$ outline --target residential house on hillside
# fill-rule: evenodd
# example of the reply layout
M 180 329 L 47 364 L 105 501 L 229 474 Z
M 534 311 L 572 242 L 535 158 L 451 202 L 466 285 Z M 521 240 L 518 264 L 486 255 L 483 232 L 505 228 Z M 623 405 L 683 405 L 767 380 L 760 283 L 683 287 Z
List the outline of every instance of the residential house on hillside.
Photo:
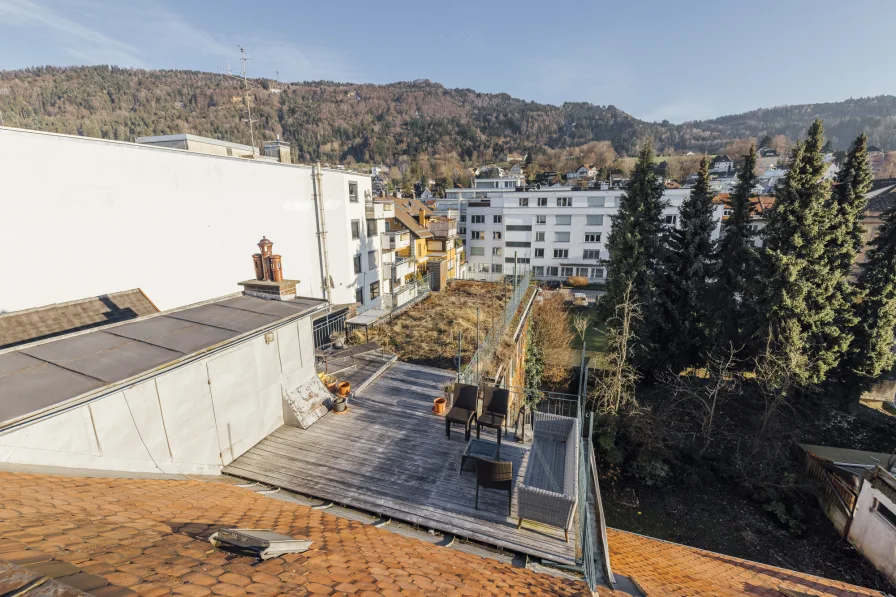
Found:
M 515 163 L 508 171 L 508 175 L 511 177 L 519 177 L 523 175 L 523 168 L 519 163 Z
M 394 218 L 389 224 L 389 229 L 406 231 L 410 236 L 410 244 L 406 252 L 399 253 L 398 257 L 411 259 L 414 263 L 414 276 L 405 275 L 403 279 L 395 280 L 400 284 L 410 284 L 418 275 L 428 277 L 430 286 L 435 290 L 442 289 L 447 280 L 456 277 L 463 259 L 463 245 L 458 240 L 458 223 L 456 218 L 436 215 L 432 209 L 419 200 L 413 199 L 393 198 L 395 207 Z
M 573 171 L 568 172 L 566 175 L 567 180 L 589 180 L 594 178 L 597 174 L 597 169 L 592 165 L 583 165 Z
M 519 153 L 509 153 L 506 157 L 506 161 L 513 163 L 516 162 L 521 162 L 525 161 L 525 156 Z
M 724 174 L 734 169 L 734 161 L 726 154 L 722 154 L 714 157 L 710 164 L 710 172 L 717 174 Z
M 856 276 L 861 266 L 867 259 L 867 251 L 870 243 L 878 234 L 883 224 L 883 214 L 896 206 L 896 179 L 879 179 L 874 181 L 868 196 L 868 202 L 862 218 L 864 233 L 863 237 L 864 243 L 856 260 L 856 266 L 853 272 Z

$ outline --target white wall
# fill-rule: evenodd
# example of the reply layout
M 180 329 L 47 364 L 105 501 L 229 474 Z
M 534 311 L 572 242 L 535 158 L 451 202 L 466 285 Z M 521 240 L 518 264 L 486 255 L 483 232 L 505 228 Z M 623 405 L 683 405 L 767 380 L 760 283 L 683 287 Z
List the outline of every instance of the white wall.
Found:
M 864 557 L 868 560 L 892 582 L 896 584 L 896 527 L 872 509 L 876 500 L 896 513 L 896 501 L 887 496 L 879 489 L 873 487 L 871 482 L 865 480 L 859 495 L 854 512 L 854 518 L 850 527 L 848 539 Z
M 172 474 L 214 474 L 284 423 L 283 393 L 305 383 L 320 383 L 315 372 L 311 319 L 306 317 L 276 329 L 274 342 L 267 344 L 263 334 L 140 383 L 0 437 L 0 462 L 139 472 L 162 472 Z
M 238 291 L 237 282 L 254 277 L 251 255 L 263 234 L 274 242 L 274 252 L 282 255 L 285 277 L 299 280 L 298 295 L 323 298 L 310 167 L 205 155 L 186 151 L 0 127 L 0 271 L 11 283 L 0 285 L 0 313 L 140 287 L 162 311 Z M 370 176 L 326 169 L 322 174 L 329 235 L 331 273 L 335 284 L 333 302 L 348 303 L 355 299 L 346 209 L 349 179 L 358 181 L 360 213 L 363 221 L 364 191 L 370 189 Z

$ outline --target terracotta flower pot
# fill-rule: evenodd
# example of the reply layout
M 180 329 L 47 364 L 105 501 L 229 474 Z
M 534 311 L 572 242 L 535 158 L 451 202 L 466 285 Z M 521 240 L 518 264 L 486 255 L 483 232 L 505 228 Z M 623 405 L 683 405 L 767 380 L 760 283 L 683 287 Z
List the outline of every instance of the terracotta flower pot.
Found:
M 337 391 L 338 395 L 344 397 L 348 395 L 350 391 L 351 387 L 350 382 L 339 382 L 337 385 Z
M 332 393 L 337 393 L 337 385 L 336 381 L 331 383 L 327 383 L 326 386 L 328 390 Z
M 447 410 L 447 400 L 443 397 L 438 397 L 434 399 L 432 411 L 435 414 L 440 415 L 444 415 Z

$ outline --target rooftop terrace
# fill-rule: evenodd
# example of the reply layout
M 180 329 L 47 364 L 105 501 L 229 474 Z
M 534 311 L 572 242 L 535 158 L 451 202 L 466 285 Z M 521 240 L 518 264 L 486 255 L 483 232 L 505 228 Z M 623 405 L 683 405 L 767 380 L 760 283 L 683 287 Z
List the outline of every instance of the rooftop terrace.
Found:
M 528 523 L 517 531 L 516 496 L 514 492 L 512 516 L 506 516 L 506 492 L 480 490 L 480 509 L 474 509 L 475 473 L 460 473 L 461 457 L 466 446 L 462 429 L 456 428 L 449 439 L 445 437 L 445 419 L 430 413 L 433 398 L 442 394 L 442 385 L 455 377 L 449 372 L 397 361 L 350 403 L 349 411 L 343 414 L 331 413 L 306 430 L 283 426 L 224 469 L 226 473 L 288 489 L 294 492 L 320 498 L 487 544 L 565 564 L 575 563 L 575 538 L 566 543 L 562 529 Z M 515 483 L 523 478 L 528 460 L 529 447 L 512 441 L 512 433 L 502 441 L 501 460 L 512 460 Z M 482 438 L 495 439 L 493 430 L 482 429 Z

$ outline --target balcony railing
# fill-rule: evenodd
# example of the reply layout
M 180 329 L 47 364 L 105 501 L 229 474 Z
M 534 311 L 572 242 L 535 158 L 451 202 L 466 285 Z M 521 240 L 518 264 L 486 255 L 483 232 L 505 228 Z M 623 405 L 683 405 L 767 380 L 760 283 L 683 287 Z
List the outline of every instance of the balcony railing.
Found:
M 381 238 L 382 248 L 384 251 L 399 250 L 410 247 L 410 233 L 406 231 L 389 231 L 381 233 Z
M 384 263 L 384 270 L 386 277 L 394 282 L 402 281 L 405 277 L 415 271 L 415 261 L 410 258 L 400 258 L 390 263 Z
M 369 202 L 365 204 L 365 215 L 366 219 L 382 219 L 394 217 L 394 205 L 390 202 Z

